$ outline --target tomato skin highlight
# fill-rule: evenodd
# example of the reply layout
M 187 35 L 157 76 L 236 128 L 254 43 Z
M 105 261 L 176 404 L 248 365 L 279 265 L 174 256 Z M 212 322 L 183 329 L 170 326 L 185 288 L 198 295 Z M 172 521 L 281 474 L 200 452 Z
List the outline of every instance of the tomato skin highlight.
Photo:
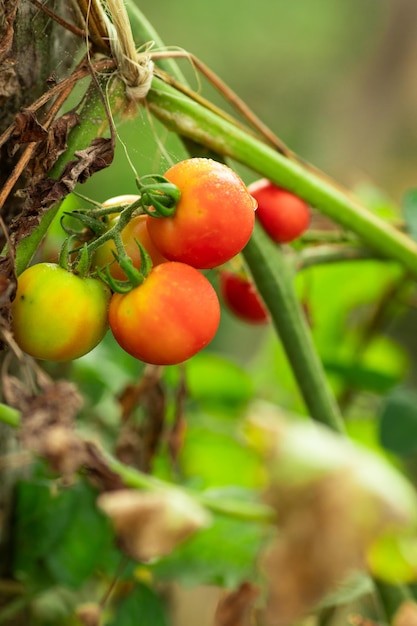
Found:
M 266 232 L 276 243 L 288 243 L 299 237 L 308 227 L 310 223 L 310 211 L 308 206 L 301 198 L 290 192 L 275 185 L 266 179 L 261 179 L 248 186 L 248 189 L 257 202 L 258 206 L 256 216 Z
M 157 265 L 167 261 L 155 246 L 148 233 L 147 220 L 147 215 L 139 215 L 130 220 L 121 233 L 122 240 L 126 253 L 131 259 L 134 267 L 139 269 L 141 265 L 141 258 L 139 248 L 135 240 L 141 243 L 151 258 L 153 265 Z M 126 280 L 127 276 L 116 261 L 113 255 L 112 251 L 116 252 L 116 248 L 113 240 L 109 240 L 97 249 L 93 255 L 92 263 L 94 267 L 102 269 L 104 266 L 109 265 L 110 276 L 118 280 Z M 112 227 L 118 219 L 118 216 L 109 222 L 109 227 Z
M 175 262 L 167 262 L 153 268 L 143 283 L 126 294 L 115 293 L 112 297 L 109 308 L 109 324 L 115 339 L 124 350 L 138 359 L 147 363 L 159 365 L 169 365 L 183 362 L 201 350 L 213 339 L 220 321 L 220 307 L 216 292 L 206 277 L 196 269 L 186 264 Z
M 222 264 L 240 252 L 249 240 L 254 226 L 256 204 L 240 177 L 226 165 L 207 158 L 191 158 L 176 164 L 163 175 L 180 189 L 181 196 L 173 216 L 165 218 L 148 217 L 148 228 L 151 239 L 164 256 L 172 261 L 179 261 L 200 269 L 212 268 Z
M 231 272 L 227 270 L 221 270 L 219 273 L 219 288 L 224 303 L 228 310 L 240 319 L 248 323 L 255 324 L 267 324 L 270 320 L 268 311 L 260 297 L 253 282 L 245 276 Z
M 28 268 L 19 276 L 16 296 L 12 304 L 12 328 L 16 342 L 24 352 L 38 359 L 60 362 L 76 359 L 91 351 L 102 339 L 108 327 L 107 318 L 107 311 L 111 293 L 109 288 L 99 280 L 92 278 L 82 278 L 52 263 L 39 263 Z

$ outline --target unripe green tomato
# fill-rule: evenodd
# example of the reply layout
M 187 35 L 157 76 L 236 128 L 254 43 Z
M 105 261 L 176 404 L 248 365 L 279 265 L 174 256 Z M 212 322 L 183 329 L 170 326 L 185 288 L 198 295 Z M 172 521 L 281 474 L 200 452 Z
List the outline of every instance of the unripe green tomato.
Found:
M 181 194 L 174 214 L 170 217 L 148 217 L 148 228 L 150 236 L 156 246 L 168 260 L 182 262 L 200 269 L 212 268 L 222 264 L 238 254 L 247 243 L 252 233 L 254 225 L 256 204 L 240 177 L 228 166 L 208 158 L 192 158 L 180 162 L 171 167 L 164 175 L 169 181 L 177 186 Z
M 186 264 L 175 262 L 166 262 L 153 268 L 143 283 L 126 294 L 115 293 L 112 297 L 109 308 L 109 323 L 115 339 L 124 350 L 138 359 L 150 364 L 169 365 L 183 362 L 201 350 L 213 339 L 220 321 L 220 307 L 216 292 L 206 277 L 196 269 Z
M 12 328 L 16 342 L 23 351 L 38 359 L 61 362 L 76 359 L 91 351 L 102 339 L 107 329 L 107 310 L 111 294 L 110 289 L 102 282 L 91 277 L 83 278 L 67 271 L 55 263 L 41 263 L 29 267 L 19 276 L 16 296 L 12 304 Z

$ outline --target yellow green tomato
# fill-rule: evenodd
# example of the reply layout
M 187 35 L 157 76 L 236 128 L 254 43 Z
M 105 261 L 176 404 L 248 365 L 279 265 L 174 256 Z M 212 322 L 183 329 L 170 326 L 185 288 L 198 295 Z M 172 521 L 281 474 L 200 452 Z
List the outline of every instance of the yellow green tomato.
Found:
M 54 361 L 68 361 L 83 356 L 94 348 L 102 339 L 107 329 L 107 313 L 111 292 L 103 282 L 90 277 L 82 278 L 52 263 L 39 263 L 28 268 L 19 276 L 16 296 L 12 304 L 12 326 L 15 340 L 23 351 L 38 359 Z

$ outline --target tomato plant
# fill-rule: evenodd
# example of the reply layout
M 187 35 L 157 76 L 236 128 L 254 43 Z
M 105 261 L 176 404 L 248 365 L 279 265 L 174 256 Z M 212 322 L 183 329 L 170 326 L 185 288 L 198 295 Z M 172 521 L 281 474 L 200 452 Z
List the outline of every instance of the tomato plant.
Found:
M 133 356 L 147 363 L 163 365 L 179 363 L 188 359 L 207 345 L 213 338 L 217 330 L 220 318 L 220 308 L 216 292 L 206 277 L 193 267 L 179 262 L 167 262 L 153 268 L 142 284 L 134 288 L 126 294 L 115 293 L 112 297 L 109 309 L 109 319 L 110 327 L 117 341 L 124 350 Z
M 107 329 L 107 309 L 111 291 L 100 281 L 91 277 L 83 278 L 72 273 L 55 264 L 49 263 L 40 263 L 30 267 L 19 276 L 16 296 L 12 304 L 12 326 L 15 339 L 20 348 L 35 358 L 53 361 L 66 361 L 75 359 L 91 351 L 102 339 Z
M 275 185 L 266 179 L 261 179 L 248 186 L 249 191 L 256 200 L 258 204 L 256 215 L 265 230 L 272 239 L 279 243 L 287 243 L 292 241 L 297 238 L 308 228 L 310 220 L 310 211 L 308 205 L 300 198 L 294 194 L 286 190 Z
M 141 265 L 141 259 L 140 250 L 137 242 L 142 244 L 151 258 L 153 265 L 157 265 L 167 261 L 155 246 L 148 233 L 147 220 L 146 215 L 140 215 L 131 219 L 121 232 L 121 236 L 123 245 L 127 254 L 131 259 L 135 268 L 139 269 Z M 109 270 L 112 277 L 119 280 L 125 280 L 126 276 L 119 264 L 112 253 L 117 251 L 113 240 L 108 240 L 94 252 L 92 262 L 95 267 L 102 268 L 109 264 Z M 116 224 L 119 217 L 115 217 L 109 222 L 109 228 Z
M 148 217 L 149 234 L 157 247 L 166 258 L 173 261 L 180 261 L 201 269 L 215 267 L 225 262 L 240 252 L 249 240 L 253 229 L 255 204 L 244 183 L 236 173 L 224 164 L 210 159 L 200 158 L 192 158 L 177 163 L 163 175 L 180 189 L 181 196 L 173 216 L 164 218 Z
M 269 322 L 269 315 L 267 310 L 261 299 L 253 282 L 243 274 L 239 274 L 226 270 L 219 271 L 219 286 L 221 295 L 226 306 L 234 315 L 246 322 L 256 324 L 263 324 Z

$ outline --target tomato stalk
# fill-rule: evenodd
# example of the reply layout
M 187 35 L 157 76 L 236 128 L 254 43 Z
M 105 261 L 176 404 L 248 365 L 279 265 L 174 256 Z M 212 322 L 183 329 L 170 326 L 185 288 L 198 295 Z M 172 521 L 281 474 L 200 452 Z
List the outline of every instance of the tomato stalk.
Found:
M 212 512 L 237 519 L 267 524 L 276 522 L 276 513 L 268 506 L 258 502 L 244 502 L 230 498 L 220 499 L 215 495 L 200 493 L 166 482 L 153 476 L 126 465 L 107 452 L 100 450 L 101 455 L 109 470 L 119 476 L 125 486 L 134 489 L 150 491 L 154 492 L 158 491 L 177 490 L 182 491 L 193 498 L 200 504 Z M 3 403 L 0 403 L 0 421 L 14 428 L 19 428 L 21 424 L 21 412 Z
M 282 249 L 273 243 L 257 223 L 251 239 L 243 251 L 243 255 L 245 259 L 259 291 L 270 313 L 273 323 L 280 338 L 290 363 L 301 393 L 312 418 L 329 426 L 336 431 L 344 432 L 343 421 L 335 399 L 327 381 L 323 366 L 314 346 L 310 332 L 293 284 L 293 276 Z
M 344 227 L 360 236 L 363 242 L 385 257 L 400 262 L 410 271 L 413 276 L 417 278 L 417 244 L 409 237 L 363 207 L 333 182 L 295 159 L 288 158 L 267 145 L 249 132 L 205 107 L 161 80 L 154 77 L 153 86 L 147 97 L 148 106 L 151 112 L 173 132 L 191 139 L 222 155 L 235 159 L 278 185 L 294 193 Z

